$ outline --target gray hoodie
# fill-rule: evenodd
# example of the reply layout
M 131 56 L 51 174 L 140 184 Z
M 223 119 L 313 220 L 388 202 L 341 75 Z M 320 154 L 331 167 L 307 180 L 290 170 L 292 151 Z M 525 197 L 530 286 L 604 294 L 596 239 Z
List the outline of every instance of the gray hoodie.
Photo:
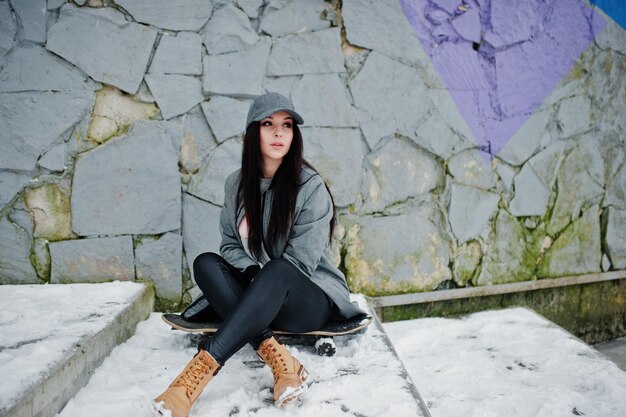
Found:
M 281 238 L 273 247 L 265 247 L 271 259 L 283 258 L 289 261 L 323 290 L 331 299 L 337 308 L 331 319 L 346 319 L 365 313 L 354 303 L 350 302 L 347 282 L 343 273 L 333 265 L 330 259 L 328 238 L 329 234 L 329 226 L 333 213 L 332 201 L 321 176 L 305 165 L 301 172 L 299 192 L 296 199 L 295 216 L 296 220 L 288 241 Z M 237 227 L 245 214 L 242 199 L 238 194 L 240 169 L 227 176 L 224 189 L 225 199 L 220 215 L 220 230 L 222 237 L 220 248 L 220 255 L 232 265 L 242 270 L 257 263 L 245 252 Z M 263 195 L 263 236 L 267 236 L 274 189 L 270 188 Z

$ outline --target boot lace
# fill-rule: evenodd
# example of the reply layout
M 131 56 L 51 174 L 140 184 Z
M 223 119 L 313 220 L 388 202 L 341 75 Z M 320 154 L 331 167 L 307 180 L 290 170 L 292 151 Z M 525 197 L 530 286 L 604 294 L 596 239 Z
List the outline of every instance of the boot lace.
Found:
M 287 365 L 282 355 L 275 346 L 273 342 L 270 342 L 265 345 L 261 347 L 261 356 L 265 359 L 267 364 L 272 368 L 272 372 L 275 380 L 278 380 L 278 376 L 281 372 L 288 372 Z
M 190 399 L 194 392 L 197 388 L 200 381 L 205 375 L 209 373 L 210 367 L 203 363 L 200 358 L 197 356 L 195 357 L 191 365 L 183 375 L 177 380 L 178 384 L 184 386 L 186 390 L 186 395 Z

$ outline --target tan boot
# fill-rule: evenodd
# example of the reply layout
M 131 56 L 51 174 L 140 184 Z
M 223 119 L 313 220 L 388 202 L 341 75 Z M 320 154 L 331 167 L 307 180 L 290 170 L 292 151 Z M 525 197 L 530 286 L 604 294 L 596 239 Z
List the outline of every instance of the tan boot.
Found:
M 158 417 L 167 416 L 169 411 L 172 417 L 187 417 L 193 404 L 209 381 L 216 375 L 221 367 L 207 351 L 203 350 L 199 351 L 164 392 L 155 399 L 151 405 L 152 412 Z
M 273 337 L 265 340 L 260 346 L 257 352 L 262 359 L 272 370 L 274 378 L 274 398 L 276 407 L 280 407 L 302 394 L 308 387 L 307 380 L 308 376 L 308 372 L 298 360 L 292 356 L 285 346 L 279 342 Z

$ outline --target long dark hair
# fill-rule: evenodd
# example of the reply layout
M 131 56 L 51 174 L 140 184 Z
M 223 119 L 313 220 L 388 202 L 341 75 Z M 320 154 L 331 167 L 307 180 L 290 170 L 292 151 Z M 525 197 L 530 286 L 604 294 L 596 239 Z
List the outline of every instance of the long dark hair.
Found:
M 312 165 L 303 158 L 303 142 L 301 133 L 296 123 L 293 123 L 293 139 L 288 153 L 284 156 L 281 164 L 274 175 L 271 184 L 273 191 L 273 200 L 268 231 L 269 236 L 265 236 L 267 244 L 271 250 L 281 236 L 287 241 L 294 222 L 296 198 L 300 185 L 300 173 L 303 167 L 307 166 L 316 172 L 318 172 Z M 262 238 L 262 197 L 260 191 L 260 179 L 263 175 L 262 166 L 263 161 L 260 144 L 260 122 L 254 122 L 245 130 L 239 188 L 239 195 L 243 197 L 243 204 L 247 218 L 249 229 L 248 244 L 251 252 L 258 260 L 261 256 Z M 324 183 L 331 198 L 333 209 L 333 215 L 329 227 L 329 244 L 332 245 L 332 240 L 336 219 L 336 212 L 333 198 L 328 186 Z

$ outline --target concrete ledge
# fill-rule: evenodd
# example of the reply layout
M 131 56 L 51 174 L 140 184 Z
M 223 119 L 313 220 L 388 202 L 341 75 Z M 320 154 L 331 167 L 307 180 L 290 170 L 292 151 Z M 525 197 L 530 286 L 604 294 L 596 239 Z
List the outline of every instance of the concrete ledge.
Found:
M 429 317 L 456 317 L 479 311 L 517 306 L 528 307 L 590 344 L 626 336 L 626 271 L 614 271 L 607 273 L 586 275 L 480 287 L 455 289 L 384 297 L 371 298 L 370 301 L 383 322 Z
M 117 283 L 31 286 L 34 291 L 45 291 L 57 287 L 81 287 L 76 293 L 88 298 L 95 292 L 100 292 L 110 286 L 123 286 L 118 291 L 129 293 L 126 298 L 115 301 L 100 300 L 92 305 L 89 311 L 82 310 L 83 317 L 76 317 L 80 320 L 97 322 L 91 327 L 100 327 L 95 332 L 89 331 L 84 333 L 70 346 L 63 348 L 61 358 L 48 365 L 48 369 L 41 373 L 38 379 L 26 382 L 22 392 L 10 399 L 0 399 L 0 415 L 10 417 L 52 417 L 62 410 L 65 405 L 88 381 L 94 371 L 110 353 L 113 348 L 133 335 L 137 323 L 147 318 L 152 310 L 154 302 L 154 290 L 152 285 L 127 282 Z M 11 289 L 6 287 L 16 287 L 16 291 L 28 291 L 24 286 L 3 286 L 4 292 Z M 45 346 L 48 338 L 35 341 Z M 28 329 L 24 329 L 24 338 L 29 339 Z M 76 300 L 77 304 L 84 303 L 85 300 Z M 50 302 L 54 303 L 54 297 L 50 296 Z M 61 322 L 59 326 L 64 326 L 69 324 Z M 68 307 L 60 304 L 61 309 Z M 55 334 L 52 328 L 50 335 Z M 13 371 L 19 373 L 19 368 Z
M 373 313 L 374 319 L 372 325 L 381 333 L 383 341 L 387 347 L 388 351 L 393 355 L 402 366 L 401 377 L 406 380 L 407 383 L 405 389 L 413 396 L 418 408 L 421 412 L 423 417 L 432 417 L 429 409 L 411 377 L 404 363 L 398 354 L 391 340 L 374 309 L 370 307 L 370 312 Z

